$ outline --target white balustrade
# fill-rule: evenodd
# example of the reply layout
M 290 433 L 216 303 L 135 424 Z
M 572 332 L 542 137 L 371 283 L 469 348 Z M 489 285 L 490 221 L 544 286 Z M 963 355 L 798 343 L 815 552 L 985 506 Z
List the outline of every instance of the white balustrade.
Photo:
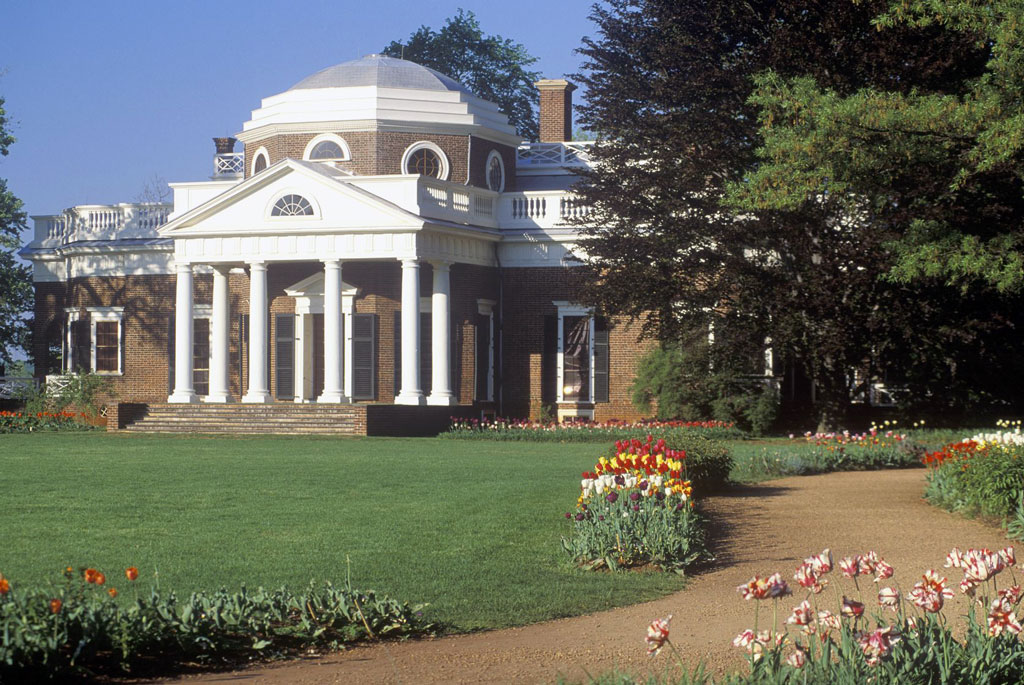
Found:
M 517 149 L 517 168 L 544 168 L 589 166 L 592 160 L 591 155 L 591 149 L 596 141 L 570 141 L 551 143 L 524 143 Z
M 114 240 L 124 238 L 158 238 L 157 229 L 167 222 L 167 218 L 173 208 L 172 203 L 121 203 L 114 205 L 87 205 L 72 207 L 57 215 L 33 217 L 35 221 L 35 238 L 33 246 L 42 247 L 55 247 L 79 241 L 96 240 Z
M 45 386 L 47 394 L 53 397 L 60 397 L 75 380 L 75 374 L 56 374 L 45 376 Z
M 232 153 L 219 153 L 214 156 L 214 169 L 213 176 L 215 179 L 228 178 L 236 178 L 244 175 L 244 153 L 230 152 Z

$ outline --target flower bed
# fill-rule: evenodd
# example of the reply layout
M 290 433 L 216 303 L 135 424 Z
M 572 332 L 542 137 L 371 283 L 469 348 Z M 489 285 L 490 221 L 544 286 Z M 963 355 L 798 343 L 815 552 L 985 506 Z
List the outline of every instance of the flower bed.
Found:
M 929 469 L 927 486 L 925 496 L 931 504 L 950 510 L 996 518 L 1003 518 L 1019 512 L 1024 482 L 1024 436 L 1018 430 L 981 433 L 925 454 L 922 461 Z
M 748 654 L 749 673 L 732 675 L 721 681 L 728 683 L 975 683 L 1018 683 L 1024 681 L 1024 644 L 1017 638 L 1022 629 L 1018 609 L 1024 592 L 1013 573 L 1015 558 L 1013 547 L 993 552 L 986 549 L 952 550 L 946 560 L 946 568 L 963 570 L 959 590 L 973 601 L 965 631 L 953 626 L 943 613 L 946 602 L 956 596 L 950 581 L 930 568 L 904 593 L 894 579 L 896 571 L 873 551 L 840 559 L 837 573 L 830 549 L 806 559 L 793 576 L 798 587 L 791 588 L 782 575 L 756 576 L 737 588 L 742 597 L 755 603 L 754 625 L 734 638 L 733 645 Z M 667 645 L 671 648 L 669 618 L 653 621 L 645 639 L 649 654 L 656 655 Z M 684 671 L 679 683 L 708 683 L 701 667 L 691 673 Z M 784 621 L 783 599 L 798 592 L 802 598 Z M 770 616 L 759 607 L 770 600 L 772 610 Z M 826 603 L 826 589 L 836 597 Z M 1003 573 L 1002 590 L 996 580 Z
M 575 511 L 564 513 L 570 524 L 570 535 L 561 542 L 573 562 L 586 569 L 606 568 L 610 570 L 651 566 L 680 573 L 706 553 L 699 515 L 695 512 L 692 485 L 686 474 L 687 455 L 684 451 L 668 449 L 663 440 L 618 440 L 612 459 L 601 457 L 593 471 L 582 473 L 581 489 Z
M 451 428 L 438 437 L 450 439 L 465 439 L 568 442 L 607 442 L 630 439 L 643 439 L 650 435 L 674 443 L 676 439 L 694 436 L 716 439 L 738 439 L 745 436 L 732 422 L 712 421 L 650 421 L 628 422 L 614 421 L 600 422 L 578 421 L 562 423 L 497 418 L 492 420 L 469 419 L 453 417 Z
M 63 583 L 47 588 L 21 588 L 0 574 L 0 682 L 26 682 L 75 675 L 122 675 L 144 670 L 167 673 L 188 662 L 208 662 L 215 656 L 220 663 L 245 663 L 255 658 L 292 655 L 312 649 L 337 649 L 356 641 L 430 633 L 435 628 L 421 618 L 420 606 L 410 606 L 370 592 L 354 591 L 350 586 L 312 585 L 300 593 L 286 589 L 203 592 L 184 598 L 154 589 L 146 593 L 137 591 L 138 568 L 126 568 L 119 592 L 114 580 L 95 568 L 66 569 Z
M 0 434 L 7 433 L 22 433 L 44 431 L 81 431 L 94 430 L 98 426 L 90 425 L 87 414 L 68 411 L 54 412 L 39 412 L 33 413 L 5 411 L 0 411 Z

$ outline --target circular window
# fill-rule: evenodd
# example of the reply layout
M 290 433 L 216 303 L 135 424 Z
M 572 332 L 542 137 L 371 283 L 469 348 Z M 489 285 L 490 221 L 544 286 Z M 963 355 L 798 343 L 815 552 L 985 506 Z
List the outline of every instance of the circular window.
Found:
M 403 156 L 402 165 L 402 171 L 406 174 L 417 174 L 445 180 L 449 177 L 449 166 L 447 158 L 439 146 L 428 141 L 423 141 L 414 144 L 408 148 Z
M 273 207 L 271 212 L 271 216 L 311 216 L 314 214 L 313 209 L 308 200 L 301 196 L 296 194 L 288 194 L 280 198 Z
M 496 151 L 492 151 L 488 157 L 486 172 L 486 177 L 487 187 L 491 190 L 497 192 L 502 192 L 504 188 L 505 177 L 503 161 L 500 154 Z
M 335 142 L 331 140 L 323 140 L 315 145 L 309 155 L 309 160 L 331 160 L 344 158 L 344 153 L 339 145 Z

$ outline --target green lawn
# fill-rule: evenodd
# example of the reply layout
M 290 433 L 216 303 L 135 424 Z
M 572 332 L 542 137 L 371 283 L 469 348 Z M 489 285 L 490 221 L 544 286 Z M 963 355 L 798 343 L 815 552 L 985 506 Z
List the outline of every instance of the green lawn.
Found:
M 64 566 L 96 565 L 123 589 L 123 568 L 136 565 L 148 585 L 158 571 L 160 587 L 181 592 L 221 587 L 303 585 L 312 580 L 343 580 L 350 557 L 353 584 L 412 602 L 430 602 L 429 617 L 462 630 L 516 625 L 643 601 L 680 588 L 683 581 L 669 574 L 610 574 L 575 571 L 567 566 L 558 539 L 568 528 L 563 516 L 578 495 L 580 472 L 589 468 L 607 446 L 596 444 L 497 443 L 427 439 L 347 439 L 300 437 L 216 438 L 44 433 L 0 436 L 0 509 L 3 513 L 0 571 L 15 585 L 57 580 Z

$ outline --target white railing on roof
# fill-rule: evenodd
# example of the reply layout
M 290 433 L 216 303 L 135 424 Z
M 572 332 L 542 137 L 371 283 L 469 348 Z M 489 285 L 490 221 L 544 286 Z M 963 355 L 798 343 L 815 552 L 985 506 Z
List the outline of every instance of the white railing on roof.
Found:
M 217 180 L 221 179 L 238 178 L 244 175 L 244 153 L 230 152 L 232 153 L 217 153 L 214 157 L 214 167 L 213 178 Z
M 525 143 L 519 146 L 517 153 L 517 168 L 522 169 L 572 167 L 590 166 L 591 161 L 591 149 L 596 141 L 570 141 L 551 143 Z
M 28 397 L 33 393 L 37 386 L 35 379 L 28 377 L 8 377 L 0 376 L 0 399 L 23 399 Z
M 472 187 L 423 177 L 419 177 L 417 198 L 419 212 L 424 216 L 465 224 L 469 224 L 487 227 L 497 227 L 494 212 L 496 193 Z
M 585 218 L 590 212 L 590 208 L 571 192 L 560 191 L 535 191 L 503 194 L 501 198 L 501 207 L 498 218 L 501 228 L 540 228 L 571 227 L 573 220 Z
M 125 238 L 142 238 L 157 237 L 157 229 L 167 222 L 167 218 L 173 208 L 172 203 L 121 203 L 114 205 L 85 205 L 69 208 L 59 215 L 35 216 L 35 238 L 33 246 L 42 247 L 56 247 L 77 241 L 110 240 Z

